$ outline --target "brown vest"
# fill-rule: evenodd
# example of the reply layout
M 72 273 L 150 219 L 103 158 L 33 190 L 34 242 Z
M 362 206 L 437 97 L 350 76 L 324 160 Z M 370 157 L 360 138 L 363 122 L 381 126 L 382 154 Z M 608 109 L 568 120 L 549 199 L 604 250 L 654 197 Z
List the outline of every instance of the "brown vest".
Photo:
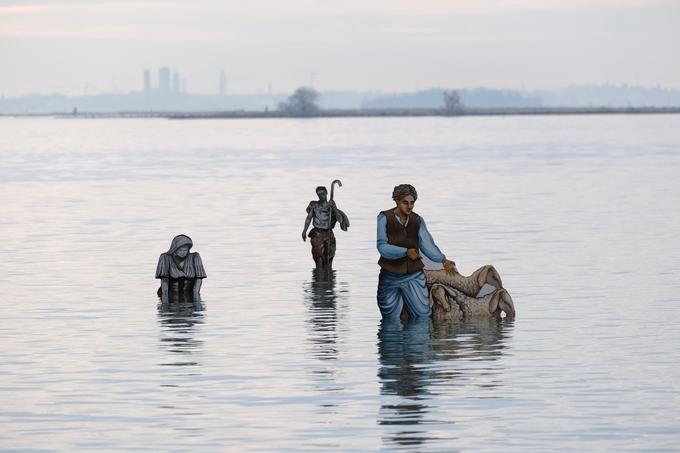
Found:
M 409 217 L 408 223 L 406 227 L 401 224 L 394 213 L 394 209 L 390 209 L 382 212 L 387 218 L 387 237 L 390 244 L 411 249 L 419 250 L 419 237 L 420 217 L 412 211 Z M 398 274 L 410 274 L 415 273 L 423 269 L 424 265 L 421 259 L 411 260 L 406 256 L 396 260 L 392 260 L 381 256 L 378 264 L 387 271 Z

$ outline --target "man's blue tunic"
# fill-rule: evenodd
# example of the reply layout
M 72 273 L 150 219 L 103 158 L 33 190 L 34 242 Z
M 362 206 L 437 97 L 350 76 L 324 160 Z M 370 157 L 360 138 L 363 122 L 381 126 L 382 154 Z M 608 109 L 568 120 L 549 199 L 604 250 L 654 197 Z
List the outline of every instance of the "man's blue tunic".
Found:
M 411 319 L 424 316 L 431 316 L 431 309 L 429 305 L 428 292 L 425 282 L 425 276 L 422 270 L 409 274 L 398 274 L 381 269 L 378 282 L 377 301 L 383 318 L 399 319 L 405 302 L 408 314 Z M 392 260 L 404 258 L 407 254 L 407 248 L 388 243 L 387 218 L 384 213 L 380 213 L 377 218 L 377 249 L 382 257 Z M 445 257 L 435 243 L 426 226 L 424 219 L 420 217 L 418 236 L 420 252 L 432 261 L 439 263 L 443 262 Z M 408 224 L 409 218 L 402 224 L 398 216 L 394 216 L 405 229 Z

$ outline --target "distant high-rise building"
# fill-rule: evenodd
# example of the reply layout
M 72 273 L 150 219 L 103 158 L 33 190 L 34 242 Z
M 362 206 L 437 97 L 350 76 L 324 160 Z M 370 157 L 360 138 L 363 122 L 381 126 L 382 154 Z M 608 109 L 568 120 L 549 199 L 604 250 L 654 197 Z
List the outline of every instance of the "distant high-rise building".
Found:
M 144 93 L 149 94 L 151 90 L 151 79 L 150 72 L 147 68 L 147 70 L 144 70 L 144 79 L 143 77 L 144 83 Z
M 226 73 L 224 69 L 223 68 L 220 72 L 219 79 L 219 93 L 221 96 L 225 96 L 227 91 L 227 86 Z
M 182 93 L 187 93 L 187 80 L 186 78 L 182 78 L 181 81 L 181 89 Z
M 178 72 L 174 72 L 173 77 L 172 87 L 172 91 L 175 93 L 179 93 L 180 89 L 180 78 Z
M 170 92 L 170 69 L 164 66 L 159 69 L 159 89 L 162 93 L 166 94 Z

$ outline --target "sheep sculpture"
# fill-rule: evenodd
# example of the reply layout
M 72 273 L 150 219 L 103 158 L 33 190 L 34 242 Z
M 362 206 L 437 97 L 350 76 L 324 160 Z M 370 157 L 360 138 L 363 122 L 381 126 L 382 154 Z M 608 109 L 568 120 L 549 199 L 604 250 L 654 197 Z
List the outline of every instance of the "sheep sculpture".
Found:
M 503 288 L 500 276 L 494 267 L 489 264 L 478 269 L 469 276 L 461 275 L 455 267 L 452 273 L 444 270 L 425 270 L 426 283 L 429 290 L 429 300 L 434 320 L 454 320 L 482 316 L 501 317 L 501 312 L 513 318 L 516 314 L 513 301 L 507 290 Z

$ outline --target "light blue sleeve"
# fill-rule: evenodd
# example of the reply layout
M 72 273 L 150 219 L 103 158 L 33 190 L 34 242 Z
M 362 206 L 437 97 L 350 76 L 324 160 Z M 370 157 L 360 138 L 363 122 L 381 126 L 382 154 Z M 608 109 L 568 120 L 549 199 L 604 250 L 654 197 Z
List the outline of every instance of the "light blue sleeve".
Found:
M 389 245 L 387 234 L 387 218 L 383 213 L 379 213 L 377 220 L 377 249 L 382 257 L 393 260 L 402 258 L 406 256 L 407 252 L 406 248 L 390 244 Z
M 425 221 L 421 216 L 420 220 L 419 235 L 419 245 L 421 252 L 431 260 L 437 263 L 444 262 L 445 256 L 434 242 L 432 237 L 428 230 Z

